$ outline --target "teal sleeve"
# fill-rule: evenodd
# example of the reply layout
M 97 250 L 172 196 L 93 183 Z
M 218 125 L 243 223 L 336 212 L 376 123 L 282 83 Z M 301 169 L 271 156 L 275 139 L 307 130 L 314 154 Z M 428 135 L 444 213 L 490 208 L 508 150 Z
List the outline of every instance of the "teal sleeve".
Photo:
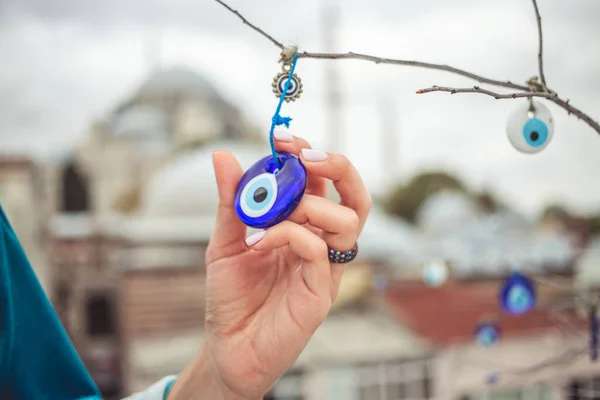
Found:
M 0 205 L 0 398 L 8 400 L 98 400 L 102 397 L 75 350 L 38 280 L 9 222 Z
M 166 400 L 170 391 L 172 387 L 176 381 L 177 378 L 176 377 L 172 377 L 174 378 L 170 379 L 165 388 L 163 395 L 163 400 Z

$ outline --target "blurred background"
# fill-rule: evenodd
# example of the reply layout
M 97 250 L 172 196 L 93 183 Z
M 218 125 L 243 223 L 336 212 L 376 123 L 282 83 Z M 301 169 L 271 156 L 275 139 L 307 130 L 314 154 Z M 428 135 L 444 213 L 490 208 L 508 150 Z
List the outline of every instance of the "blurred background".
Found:
M 509 111 L 526 100 L 498 100 L 480 95 L 436 93 L 416 95 L 415 90 L 433 85 L 467 87 L 475 82 L 442 72 L 348 60 L 300 59 L 296 71 L 305 85 L 299 101 L 284 104 L 282 114 L 292 116 L 291 132 L 310 141 L 314 148 L 345 153 L 357 166 L 376 200 L 361 238 L 359 258 L 349 266 L 333 309 L 296 364 L 266 398 L 279 400 L 512 399 L 600 399 L 600 367 L 587 356 L 589 304 L 600 282 L 600 179 L 600 137 L 587 125 L 546 101 L 555 119 L 555 138 L 545 150 L 532 156 L 519 153 L 508 142 L 504 128 Z M 204 310 L 204 254 L 214 223 L 217 198 L 211 163 L 212 150 L 230 150 L 246 168 L 268 153 L 268 129 L 277 101 L 270 84 L 280 69 L 279 50 L 216 2 L 205 0 L 149 1 L 2 0 L 0 10 L 0 200 L 62 322 L 106 399 L 119 399 L 181 369 L 192 358 L 202 339 Z M 317 52 L 359 52 L 378 56 L 446 64 L 488 77 L 522 84 L 537 72 L 537 39 L 534 10 L 529 0 L 460 1 L 324 0 L 255 2 L 232 0 L 227 3 L 282 43 Z M 599 118 L 600 3 L 587 0 L 539 0 L 544 27 L 545 71 L 549 86 L 595 119 Z M 504 278 L 514 269 L 525 271 L 539 283 L 540 307 L 525 316 L 501 316 L 496 296 Z M 473 336 L 477 323 L 496 320 L 502 331 L 502 339 L 490 348 L 478 344 Z M 583 354 L 568 355 L 583 346 Z

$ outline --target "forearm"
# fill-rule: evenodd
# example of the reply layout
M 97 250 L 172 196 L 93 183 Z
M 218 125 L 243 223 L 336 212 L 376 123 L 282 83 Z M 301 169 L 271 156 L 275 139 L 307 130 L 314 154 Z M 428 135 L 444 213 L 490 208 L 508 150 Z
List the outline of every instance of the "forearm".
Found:
M 263 396 L 256 398 L 250 398 L 233 392 L 221 381 L 210 356 L 204 346 L 199 354 L 188 365 L 181 374 L 173 386 L 166 400 L 263 400 Z

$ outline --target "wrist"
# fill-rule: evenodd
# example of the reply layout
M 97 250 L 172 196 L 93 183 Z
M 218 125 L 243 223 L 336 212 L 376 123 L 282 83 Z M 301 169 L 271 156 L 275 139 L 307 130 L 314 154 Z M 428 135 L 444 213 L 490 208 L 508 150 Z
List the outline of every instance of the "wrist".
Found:
M 232 390 L 224 383 L 219 374 L 211 356 L 208 350 L 204 345 L 199 353 L 192 362 L 189 363 L 173 385 L 166 399 L 167 400 L 263 400 L 263 396 L 253 398 L 236 393 Z

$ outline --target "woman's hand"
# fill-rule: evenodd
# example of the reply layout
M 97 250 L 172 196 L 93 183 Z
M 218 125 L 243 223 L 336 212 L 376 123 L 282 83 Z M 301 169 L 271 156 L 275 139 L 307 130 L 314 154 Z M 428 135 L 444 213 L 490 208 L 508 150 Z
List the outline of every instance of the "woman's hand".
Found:
M 355 244 L 371 208 L 371 199 L 359 174 L 347 158 L 339 154 L 316 152 L 302 139 L 280 134 L 277 143 L 277 149 L 298 155 L 307 169 L 308 179 L 306 193 L 296 210 L 286 221 L 246 238 L 246 227 L 237 217 L 234 207 L 235 191 L 243 171 L 236 159 L 227 152 L 214 152 L 213 160 L 220 198 L 215 229 L 206 254 L 207 268 L 206 299 L 207 303 L 206 340 L 198 357 L 181 376 L 174 386 L 169 399 L 205 399 L 201 392 L 215 399 L 261 399 L 294 363 L 317 328 L 326 317 L 336 296 L 345 265 L 330 263 L 328 259 L 328 247 L 338 250 L 350 250 Z M 332 180 L 341 198 L 341 205 L 326 199 L 327 179 Z

